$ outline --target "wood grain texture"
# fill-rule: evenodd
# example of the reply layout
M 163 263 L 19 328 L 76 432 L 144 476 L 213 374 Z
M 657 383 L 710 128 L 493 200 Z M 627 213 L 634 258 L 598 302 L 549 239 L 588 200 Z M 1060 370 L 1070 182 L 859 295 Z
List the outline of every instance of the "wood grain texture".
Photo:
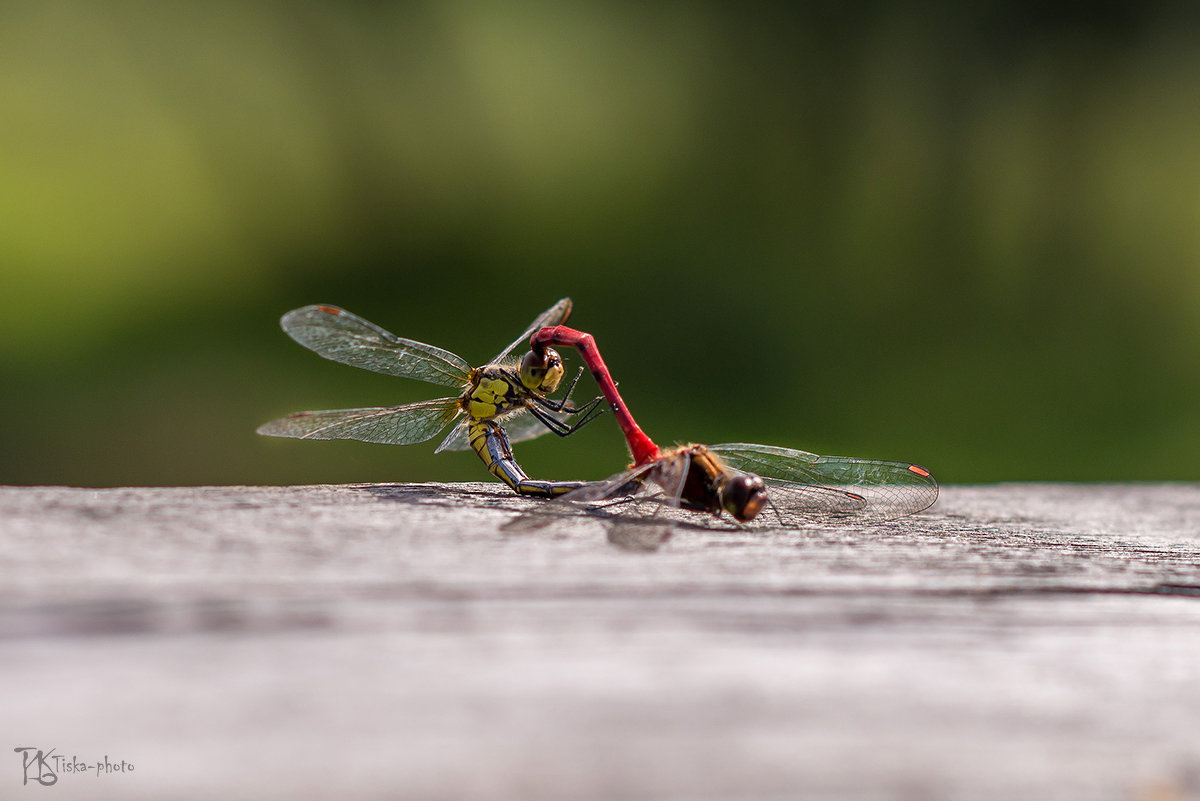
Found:
M 18 746 L 38 746 L 90 761 L 105 755 L 135 763 L 131 775 L 62 775 L 50 792 L 58 799 L 365 798 L 497 799 L 1090 798 L 1153 801 L 1200 798 L 1200 487 L 1192 485 L 1011 485 L 947 488 L 933 510 L 909 519 L 872 526 L 738 530 L 729 526 L 686 526 L 654 553 L 613 547 L 602 522 L 582 517 L 519 536 L 499 531 L 502 522 L 535 505 L 491 484 L 141 489 L 0 488 L 0 753 L 0 799 L 43 789 L 22 786 Z

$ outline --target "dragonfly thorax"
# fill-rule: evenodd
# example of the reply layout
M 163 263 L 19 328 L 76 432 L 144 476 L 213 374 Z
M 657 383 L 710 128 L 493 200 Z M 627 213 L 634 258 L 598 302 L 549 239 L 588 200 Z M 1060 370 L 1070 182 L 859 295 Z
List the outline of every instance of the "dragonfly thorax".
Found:
M 460 405 L 469 416 L 478 420 L 487 420 L 524 405 L 529 392 L 522 384 L 516 372 L 496 365 L 488 365 L 472 370 L 470 382 L 461 398 Z

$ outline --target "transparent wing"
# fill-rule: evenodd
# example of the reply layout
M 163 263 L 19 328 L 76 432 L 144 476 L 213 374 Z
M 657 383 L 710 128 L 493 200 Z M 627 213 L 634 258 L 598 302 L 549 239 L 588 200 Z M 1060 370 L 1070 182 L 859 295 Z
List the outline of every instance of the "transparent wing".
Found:
M 470 417 L 463 417 L 451 430 L 435 450 L 435 454 L 445 451 L 464 451 L 470 449 L 469 433 Z
M 761 512 L 758 520 L 769 524 L 774 518 L 787 527 L 801 527 L 808 523 L 821 522 L 835 522 L 851 517 L 875 516 L 886 518 L 893 515 L 881 514 L 877 508 L 873 514 L 865 497 L 858 493 L 821 486 L 791 484 L 772 479 L 764 479 L 768 489 L 771 508 Z
M 467 383 L 472 368 L 466 361 L 451 352 L 419 342 L 399 337 L 345 310 L 330 305 L 312 305 L 288 312 L 281 319 L 282 329 L 298 343 L 327 359 L 384 374 L 416 379 L 445 386 L 460 388 Z
M 523 333 L 488 363 L 494 364 L 505 362 L 512 353 L 523 346 L 527 346 L 533 333 L 541 328 L 561 325 L 568 317 L 572 308 L 572 301 L 568 298 L 563 298 L 536 318 Z
M 546 504 L 543 508 L 561 507 L 563 511 L 569 511 L 571 507 L 587 503 L 611 500 L 616 498 L 632 496 L 651 491 L 651 487 L 645 480 L 658 463 L 651 463 L 646 465 L 637 466 L 600 481 L 584 486 Z
M 644 482 L 645 474 L 654 467 L 650 464 L 635 467 L 604 480 L 587 485 L 557 498 L 543 503 L 536 508 L 502 524 L 501 529 L 510 533 L 525 533 L 540 529 L 561 518 L 585 513 L 590 503 L 635 495 L 647 489 Z
M 690 464 L 690 455 L 686 450 L 660 460 L 634 467 L 603 480 L 588 485 L 564 495 L 549 504 L 548 506 L 586 503 L 649 494 L 661 493 L 665 502 L 677 507 Z
M 769 484 L 771 500 L 784 511 L 813 511 L 851 514 L 862 513 L 892 518 L 922 511 L 933 504 L 938 494 L 937 482 L 926 469 L 914 464 L 847 457 L 829 457 L 798 450 L 757 444 L 736 443 L 710 446 L 710 450 L 730 467 L 761 476 Z
M 674 521 L 657 518 L 664 508 L 677 507 L 690 463 L 690 456 L 684 452 L 666 459 L 634 467 L 598 482 L 591 483 L 548 502 L 502 525 L 502 530 L 518 533 L 536 530 L 566 516 L 582 514 L 597 508 L 617 510 L 617 514 L 608 514 L 614 529 L 637 523 L 673 527 Z M 661 542 L 669 536 L 669 528 L 665 530 L 655 537 Z M 615 502 L 611 507 L 593 506 L 604 502 Z M 621 502 L 629 502 L 628 506 L 618 507 Z
M 330 440 L 335 439 L 348 439 L 371 443 L 403 445 L 422 442 L 433 437 L 462 412 L 455 398 L 446 398 L 391 407 L 299 412 L 264 424 L 257 429 L 257 433 L 269 436 Z
M 660 488 L 668 505 L 675 507 L 679 506 L 680 501 L 691 465 L 691 455 L 690 450 L 684 450 L 653 463 L 655 468 L 648 476 L 649 480 Z

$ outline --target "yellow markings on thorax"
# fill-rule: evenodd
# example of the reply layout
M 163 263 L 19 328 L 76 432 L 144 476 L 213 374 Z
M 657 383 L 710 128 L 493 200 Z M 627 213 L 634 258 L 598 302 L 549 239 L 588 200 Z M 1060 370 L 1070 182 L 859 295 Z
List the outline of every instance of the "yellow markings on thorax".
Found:
M 470 417 L 480 420 L 491 419 L 518 404 L 520 392 L 510 381 L 503 377 L 497 377 L 488 370 L 481 369 L 472 374 L 472 383 L 461 402 L 462 407 Z

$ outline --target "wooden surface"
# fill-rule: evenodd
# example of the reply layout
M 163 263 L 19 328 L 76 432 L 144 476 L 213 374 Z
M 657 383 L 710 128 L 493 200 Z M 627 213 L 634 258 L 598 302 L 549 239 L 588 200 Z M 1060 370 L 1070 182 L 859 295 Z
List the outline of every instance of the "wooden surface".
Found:
M 950 487 L 930 512 L 898 522 L 854 528 L 764 529 L 684 528 L 654 553 L 611 545 L 602 522 L 580 518 L 534 533 L 506 534 L 498 526 L 530 505 L 494 484 L 142 489 L 0 488 L 0 746 L 0 798 L 208 799 L 227 798 L 505 799 L 1086 798 L 1156 801 L 1200 798 L 1200 487 L 1191 485 Z M 22 787 L 18 745 L 134 763 L 134 772 L 114 775 L 61 774 L 54 788 Z

